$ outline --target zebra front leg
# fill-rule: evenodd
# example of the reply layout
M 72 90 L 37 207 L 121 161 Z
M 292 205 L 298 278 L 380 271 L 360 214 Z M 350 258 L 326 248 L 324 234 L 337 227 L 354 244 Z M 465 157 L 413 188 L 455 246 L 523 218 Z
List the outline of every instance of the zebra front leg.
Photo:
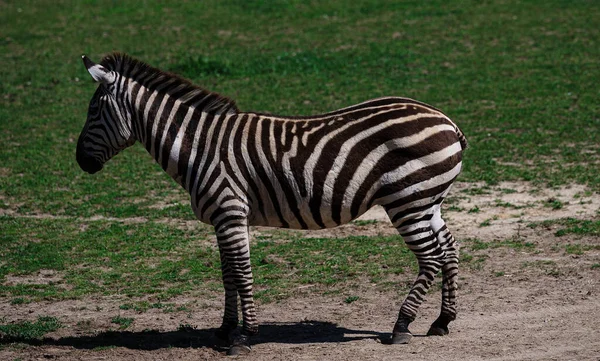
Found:
M 418 219 L 415 219 L 405 222 L 397 227 L 409 249 L 416 255 L 419 266 L 419 273 L 408 295 L 402 304 L 397 321 L 393 329 L 391 342 L 394 344 L 405 344 L 409 342 L 412 337 L 412 335 L 408 328 L 409 325 L 416 317 L 418 309 L 424 300 L 426 294 L 442 265 L 445 255 L 434 234 L 429 223 L 429 216 Z
M 438 241 L 442 244 L 442 248 L 446 254 L 446 258 L 442 268 L 443 279 L 442 294 L 442 302 L 440 315 L 433 323 L 428 331 L 428 335 L 436 335 L 441 336 L 449 334 L 448 324 L 456 318 L 456 296 L 458 272 L 458 261 L 459 249 L 457 243 L 444 223 L 437 235 Z
M 215 226 L 218 244 L 221 254 L 222 261 L 226 265 L 223 277 L 226 291 L 226 308 L 222 327 L 231 337 L 231 346 L 228 352 L 229 355 L 236 355 L 250 352 L 250 337 L 258 333 L 258 327 L 252 289 L 253 281 L 250 259 L 249 236 L 246 218 L 228 217 L 219 226 Z M 237 294 L 240 298 L 243 320 L 243 328 L 239 334 L 231 334 L 233 320 L 237 324 Z M 235 286 L 236 296 L 232 291 Z
M 222 273 L 223 284 L 225 292 L 225 304 L 223 320 L 222 324 L 216 332 L 216 336 L 221 340 L 229 342 L 232 334 L 237 328 L 238 324 L 238 297 L 237 288 L 235 284 L 231 269 L 228 265 L 227 260 L 221 248 L 219 248 Z

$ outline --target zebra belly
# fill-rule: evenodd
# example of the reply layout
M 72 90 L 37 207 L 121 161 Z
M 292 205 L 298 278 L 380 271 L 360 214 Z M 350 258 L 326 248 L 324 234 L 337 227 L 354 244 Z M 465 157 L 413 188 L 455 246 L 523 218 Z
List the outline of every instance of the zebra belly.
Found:
M 388 209 L 395 209 L 394 214 L 415 208 L 421 208 L 441 202 L 461 170 L 461 156 L 457 154 L 449 157 L 436 165 L 434 174 L 429 173 L 430 168 L 418 166 L 414 169 L 425 169 L 425 172 L 408 172 L 404 169 L 399 169 L 395 172 L 390 172 L 373 183 L 352 183 L 341 192 L 319 192 L 321 197 L 302 198 L 298 201 L 283 201 L 262 217 L 256 217 L 257 225 L 298 229 L 320 229 L 331 228 L 351 222 L 365 213 L 374 205 L 381 205 Z

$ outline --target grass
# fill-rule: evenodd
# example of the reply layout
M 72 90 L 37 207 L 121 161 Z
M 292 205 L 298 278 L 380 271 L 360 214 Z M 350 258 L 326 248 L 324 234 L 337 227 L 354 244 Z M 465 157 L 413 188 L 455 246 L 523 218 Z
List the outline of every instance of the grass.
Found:
M 157 302 L 151 303 L 147 301 L 135 301 L 137 302 L 126 303 L 119 306 L 120 309 L 125 310 L 133 310 L 139 313 L 143 313 L 151 309 L 161 309 L 165 313 L 169 313 L 183 311 L 188 311 L 188 308 L 184 305 L 176 306 L 171 303 L 167 303 Z
M 466 239 L 461 241 L 463 244 L 468 245 L 470 250 L 473 251 L 483 250 L 491 248 L 511 248 L 520 251 L 531 251 L 535 250 L 535 244 L 531 243 L 519 238 L 510 238 L 512 239 L 501 240 L 497 240 L 489 241 L 485 242 L 479 239 Z
M 83 52 L 96 61 L 104 54 L 117 49 L 235 99 L 241 109 L 287 114 L 311 114 L 339 108 L 374 97 L 392 95 L 412 97 L 441 108 L 461 127 L 470 142 L 460 180 L 488 184 L 467 190 L 469 196 L 489 194 L 489 184 L 522 179 L 545 187 L 578 182 L 589 186 L 589 192 L 600 192 L 600 106 L 597 100 L 597 81 L 600 77 L 600 23 L 597 15 L 600 3 L 582 0 L 519 1 L 399 2 L 389 0 L 310 2 L 295 0 L 268 2 L 247 1 L 157 2 L 134 3 L 98 0 L 81 2 L 55 1 L 51 6 L 41 1 L 1 2 L 0 79 L 0 280 L 36 277 L 44 270 L 53 270 L 57 276 L 50 282 L 0 282 L 0 296 L 17 307 L 23 303 L 104 295 L 132 298 L 121 303 L 141 312 L 183 294 L 221 289 L 218 251 L 207 241 L 212 231 L 209 226 L 179 227 L 177 220 L 194 220 L 186 195 L 138 145 L 118 155 L 93 177 L 81 172 L 74 157 L 77 138 L 86 118 L 87 104 L 95 89 L 79 58 Z M 364 278 L 385 288 L 394 282 L 394 276 L 415 267 L 414 258 L 397 237 L 351 237 L 344 239 L 305 239 L 291 231 L 272 231 L 253 241 L 252 255 L 259 301 L 266 302 L 293 295 L 299 287 L 313 285 L 319 291 L 334 293 Z M 556 235 L 600 235 L 599 222 L 568 219 L 542 226 L 557 227 Z M 481 268 L 485 258 L 464 253 L 463 263 Z M 549 200 L 548 207 L 559 210 L 563 203 Z M 531 247 L 512 242 L 501 247 Z M 151 299 L 147 305 L 137 302 L 137 298 Z
M 75 141 L 85 119 L 87 104 L 95 88 L 80 61 L 81 52 L 95 59 L 114 49 L 125 51 L 163 69 L 176 72 L 211 89 L 235 98 L 242 109 L 291 114 L 308 114 L 330 110 L 378 96 L 395 95 L 414 97 L 441 108 L 457 121 L 468 137 L 472 148 L 467 152 L 462 180 L 497 182 L 504 180 L 525 180 L 552 185 L 579 182 L 600 188 L 598 154 L 600 121 L 594 83 L 600 74 L 598 66 L 600 26 L 594 26 L 599 5 L 588 1 L 486 2 L 466 1 L 450 4 L 436 0 L 422 4 L 381 1 L 360 2 L 338 1 L 325 4 L 307 4 L 297 1 L 280 2 L 275 6 L 231 2 L 125 5 L 104 1 L 75 3 L 58 1 L 52 7 L 36 2 L 2 4 L 0 19 L 6 29 L 1 40 L 0 73 L 1 79 L 0 138 L 6 146 L 0 153 L 2 198 L 4 205 L 21 213 L 45 213 L 70 216 L 153 217 L 194 218 L 187 206 L 173 206 L 161 211 L 150 208 L 159 199 L 186 199 L 139 145 L 116 157 L 100 174 L 90 177 L 79 170 L 74 158 Z
M 559 277 L 562 273 L 559 269 L 555 261 L 551 260 L 537 260 L 535 261 L 527 261 L 522 263 L 521 268 L 532 268 L 543 271 L 547 275 L 555 277 Z
M 35 322 L 25 321 L 7 324 L 0 324 L 0 335 L 7 340 L 27 340 L 38 339 L 42 337 L 46 334 L 57 330 L 62 327 L 61 323 L 54 317 L 40 316 Z
M 0 276 L 11 275 L 16 278 L 39 274 L 43 270 L 54 269 L 61 278 L 55 283 L 29 284 L 25 282 L 0 285 L 0 292 L 19 302 L 42 300 L 59 300 L 98 294 L 105 295 L 117 294 L 128 297 L 151 296 L 155 301 L 128 302 L 121 305 L 120 309 L 144 312 L 151 308 L 162 309 L 166 312 L 185 310 L 164 301 L 187 292 L 215 291 L 221 289 L 219 256 L 216 248 L 202 241 L 205 235 L 203 228 L 184 230 L 151 221 L 129 224 L 105 221 L 89 221 L 74 223 L 69 220 L 45 220 L 13 218 L 5 222 L 6 232 L 2 239 Z M 361 277 L 368 277 L 371 282 L 385 284 L 389 276 L 403 273 L 406 268 L 414 268 L 414 258 L 399 236 L 389 237 L 360 237 L 311 239 L 299 238 L 288 241 L 256 240 L 251 253 L 258 299 L 264 301 L 288 297 L 300 285 L 315 284 L 332 289 L 341 288 L 349 282 L 358 282 Z
M 360 298 L 357 296 L 349 296 L 343 301 L 347 304 L 350 304 L 358 300 Z
M 548 207 L 552 208 L 552 210 L 558 210 L 563 208 L 564 204 L 560 200 L 552 198 L 551 198 L 547 200 L 546 199 L 545 206 Z
M 128 328 L 134 321 L 134 319 L 132 318 L 117 316 L 116 316 L 111 319 L 111 323 L 119 325 L 119 329 L 123 330 Z
M 562 218 L 564 219 L 549 220 L 531 223 L 528 227 L 537 228 L 542 227 L 550 229 L 557 228 L 561 229 L 556 230 L 554 234 L 559 237 L 568 235 L 589 236 L 600 236 L 600 220 L 584 220 L 572 218 Z
M 379 222 L 376 220 L 356 220 L 351 223 L 357 226 L 367 226 L 376 224 Z

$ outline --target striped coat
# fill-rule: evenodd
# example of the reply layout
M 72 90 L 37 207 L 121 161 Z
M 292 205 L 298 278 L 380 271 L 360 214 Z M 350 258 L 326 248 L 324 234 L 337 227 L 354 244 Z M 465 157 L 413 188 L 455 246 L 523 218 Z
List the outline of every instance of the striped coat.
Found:
M 139 141 L 170 176 L 190 193 L 192 207 L 198 219 L 215 227 L 220 251 L 225 292 L 225 315 L 218 335 L 227 339 L 237 326 L 239 296 L 244 321 L 242 332 L 232 339 L 232 354 L 249 350 L 248 337 L 258 331 L 253 299 L 248 226 L 255 225 L 303 229 L 316 229 L 334 227 L 355 219 L 374 205 L 384 206 L 391 220 L 419 261 L 420 272 L 400 311 L 393 333 L 393 343 L 406 343 L 410 337 L 407 325 L 415 318 L 417 310 L 436 273 L 441 269 L 443 274 L 442 312 L 430 329 L 430 334 L 446 334 L 448 322 L 455 318 L 455 298 L 458 252 L 457 245 L 441 217 L 440 206 L 461 169 L 462 155 L 467 143 L 464 135 L 448 117 L 435 108 L 414 100 L 395 97 L 379 98 L 317 116 L 289 117 L 240 111 L 232 100 L 200 88 L 181 78 L 161 71 L 122 54 L 112 54 L 97 65 L 84 56 L 85 67 L 100 85 L 90 103 L 87 121 L 78 141 L 77 158 L 81 168 L 93 174 L 121 150 Z

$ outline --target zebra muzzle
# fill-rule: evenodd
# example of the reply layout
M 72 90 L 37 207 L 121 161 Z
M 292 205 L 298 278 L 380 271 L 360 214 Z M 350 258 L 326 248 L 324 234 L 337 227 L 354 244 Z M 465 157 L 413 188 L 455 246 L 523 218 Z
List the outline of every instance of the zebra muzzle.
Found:
M 103 168 L 103 164 L 93 157 L 89 155 L 78 147 L 76 153 L 76 158 L 79 165 L 82 170 L 90 174 L 96 173 Z

